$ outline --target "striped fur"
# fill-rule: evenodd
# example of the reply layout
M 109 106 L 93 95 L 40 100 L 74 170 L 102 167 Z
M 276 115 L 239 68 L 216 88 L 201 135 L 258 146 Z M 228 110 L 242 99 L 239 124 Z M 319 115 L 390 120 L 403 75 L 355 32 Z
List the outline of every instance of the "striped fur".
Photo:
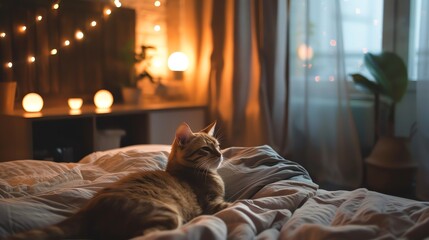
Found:
M 161 170 L 140 172 L 128 176 L 97 193 L 82 209 L 69 218 L 55 225 L 14 235 L 7 239 L 86 239 L 127 239 L 154 231 L 158 231 L 177 228 L 197 216 L 203 214 L 212 214 L 229 206 L 224 200 L 224 183 L 216 171 L 222 160 L 218 142 L 213 136 L 214 123 L 196 134 L 191 131 L 188 125 L 184 123 L 178 127 L 169 157 L 166 172 Z

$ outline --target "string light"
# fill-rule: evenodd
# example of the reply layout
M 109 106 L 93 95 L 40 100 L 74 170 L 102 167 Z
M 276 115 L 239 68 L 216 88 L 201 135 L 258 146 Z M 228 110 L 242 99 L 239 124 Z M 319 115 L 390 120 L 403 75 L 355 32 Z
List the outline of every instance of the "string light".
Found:
M 117 8 L 121 7 L 122 5 L 120 1 L 119 0 L 115 0 L 114 3 Z
M 75 39 L 78 40 L 82 40 L 85 36 L 84 32 L 78 29 L 75 33 Z M 52 3 L 51 8 L 54 10 L 58 10 L 60 7 L 60 0 L 54 0 L 53 5 Z M 28 27 L 25 25 L 19 25 L 16 30 L 20 33 L 24 33 L 26 32 Z M 36 60 L 36 56 L 31 55 L 27 57 L 26 62 L 30 63 L 34 63 Z M 105 16 L 109 16 L 112 12 L 112 10 L 108 7 L 103 10 L 102 14 Z M 45 18 L 41 15 L 35 15 L 34 20 L 35 18 L 35 23 L 41 21 Z M 49 52 L 50 55 L 57 55 L 59 51 L 58 49 L 54 48 L 52 48 Z M 5 38 L 8 36 L 8 32 L 0 31 L 0 39 Z M 13 62 L 7 62 L 3 64 L 7 68 L 11 68 L 14 66 Z M 63 42 L 63 46 L 66 47 L 71 45 L 71 41 L 67 39 Z M 114 0 L 114 4 L 118 8 L 122 6 L 122 3 L 118 0 Z M 97 21 L 93 20 L 88 24 L 93 28 L 97 26 Z M 158 31 L 160 30 L 160 26 L 158 25 L 157 30 Z M 33 25 L 30 24 L 30 29 Z
M 27 27 L 24 25 L 20 26 L 19 25 L 18 31 L 22 33 L 24 33 L 26 31 Z
M 110 8 L 106 8 L 104 11 L 105 16 L 109 16 L 112 12 Z
M 83 39 L 84 37 L 84 33 L 82 31 L 78 30 L 77 30 L 75 34 L 75 38 L 79 40 Z
M 159 1 L 155 1 L 154 4 L 155 7 L 160 7 L 161 6 L 161 2 Z

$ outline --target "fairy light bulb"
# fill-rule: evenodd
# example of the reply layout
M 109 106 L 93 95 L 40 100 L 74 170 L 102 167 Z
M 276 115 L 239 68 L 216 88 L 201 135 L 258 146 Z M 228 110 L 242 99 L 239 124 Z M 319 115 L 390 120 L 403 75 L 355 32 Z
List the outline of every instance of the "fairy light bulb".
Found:
M 19 32 L 24 33 L 26 31 L 27 27 L 24 25 L 23 25 L 19 27 L 18 30 Z
M 59 5 L 60 4 L 56 3 L 52 5 L 52 8 L 55 10 L 59 9 Z
M 1 32 L 0 34 L 0 38 L 5 38 L 6 37 L 6 33 L 5 32 Z
M 92 21 L 90 24 L 91 27 L 95 27 L 97 24 L 97 22 L 96 21 Z
M 155 1 L 154 4 L 155 7 L 160 7 L 161 6 L 161 2 L 159 1 Z
M 84 37 L 84 33 L 82 31 L 78 30 L 77 30 L 75 34 L 75 38 L 79 40 L 82 40 Z
M 69 40 L 65 40 L 64 43 L 65 46 L 69 46 L 70 45 L 70 41 Z
M 114 3 L 117 8 L 120 8 L 122 5 L 120 1 L 119 0 L 115 0 Z
M 110 8 L 106 8 L 104 11 L 105 16 L 109 16 L 112 12 Z
M 13 67 L 13 63 L 11 62 L 7 62 L 6 65 L 7 68 L 12 68 Z
M 159 32 L 161 29 L 160 25 L 155 25 L 154 27 L 154 31 Z
M 36 58 L 33 56 L 29 56 L 27 60 L 28 60 L 29 63 L 31 63 L 35 62 Z
M 37 21 L 42 21 L 43 17 L 40 15 L 39 14 L 36 18 Z
M 56 50 L 55 48 L 51 50 L 50 53 L 52 55 L 56 55 L 58 53 L 57 48 Z

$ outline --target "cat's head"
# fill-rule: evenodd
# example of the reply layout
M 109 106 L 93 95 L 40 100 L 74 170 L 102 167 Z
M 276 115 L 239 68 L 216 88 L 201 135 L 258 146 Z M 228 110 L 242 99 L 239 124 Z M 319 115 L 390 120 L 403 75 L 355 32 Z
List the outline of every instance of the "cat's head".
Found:
M 187 167 L 209 170 L 214 170 L 218 168 L 222 162 L 223 158 L 220 149 L 218 140 L 213 136 L 216 123 L 214 122 L 199 132 L 192 132 L 188 124 L 183 123 L 177 128 L 174 141 L 172 147 L 172 152 L 169 161 L 173 160 L 177 164 Z

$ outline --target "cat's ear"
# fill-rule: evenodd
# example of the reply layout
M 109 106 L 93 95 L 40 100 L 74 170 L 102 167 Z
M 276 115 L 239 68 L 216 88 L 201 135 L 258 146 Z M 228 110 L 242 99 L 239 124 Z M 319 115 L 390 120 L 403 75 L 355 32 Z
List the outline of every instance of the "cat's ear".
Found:
M 201 131 L 201 132 L 205 132 L 206 133 L 210 136 L 213 136 L 214 134 L 215 127 L 216 125 L 216 121 L 215 121 L 202 130 Z
M 183 145 L 187 143 L 193 135 L 193 133 L 190 128 L 188 124 L 184 123 L 183 123 L 177 128 L 176 133 L 176 140 L 178 141 L 179 145 Z

